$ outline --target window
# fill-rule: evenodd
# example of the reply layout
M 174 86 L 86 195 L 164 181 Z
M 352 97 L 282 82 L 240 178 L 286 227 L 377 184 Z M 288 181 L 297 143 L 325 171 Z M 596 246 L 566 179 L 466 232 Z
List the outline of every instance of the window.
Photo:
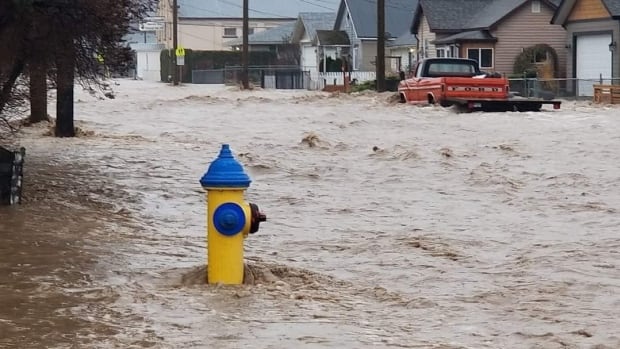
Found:
M 532 13 L 540 13 L 541 11 L 541 2 L 538 0 L 534 0 L 533 2 L 532 0 L 531 7 Z
M 477 48 L 475 49 L 467 49 L 467 57 L 474 60 L 478 62 L 480 68 L 493 68 L 493 49 L 487 48 L 489 49 L 483 48 Z
M 224 28 L 224 37 L 237 37 L 237 28 Z
M 248 28 L 248 35 L 250 35 L 254 34 L 254 28 Z

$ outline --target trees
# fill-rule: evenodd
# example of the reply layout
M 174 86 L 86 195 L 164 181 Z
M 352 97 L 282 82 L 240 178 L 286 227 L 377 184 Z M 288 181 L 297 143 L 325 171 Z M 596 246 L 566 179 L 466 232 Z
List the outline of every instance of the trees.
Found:
M 0 5 L 0 52 L 9 52 L 0 59 L 0 116 L 11 97 L 13 89 L 19 76 L 30 76 L 32 120 L 36 121 L 46 117 L 46 110 L 42 110 L 46 100 L 47 89 L 44 80 L 48 75 L 57 87 L 57 115 L 55 135 L 59 137 L 70 137 L 75 135 L 73 124 L 73 89 L 75 80 L 84 85 L 100 84 L 104 71 L 97 57 L 105 56 L 105 65 L 112 66 L 122 64 L 131 58 L 127 53 L 127 49 L 122 41 L 123 36 L 129 32 L 131 23 L 139 20 L 154 8 L 156 0 L 4 0 Z
M 21 1 L 0 1 L 0 53 L 0 92 L 0 132 L 4 129 L 13 129 L 7 118 L 13 115 L 3 112 L 9 106 L 13 111 L 22 104 L 25 99 L 21 90 L 15 88 L 19 78 L 23 71 L 25 66 L 24 52 L 26 43 L 15 38 L 24 37 L 28 31 L 26 18 L 27 16 L 27 7 L 23 6 Z

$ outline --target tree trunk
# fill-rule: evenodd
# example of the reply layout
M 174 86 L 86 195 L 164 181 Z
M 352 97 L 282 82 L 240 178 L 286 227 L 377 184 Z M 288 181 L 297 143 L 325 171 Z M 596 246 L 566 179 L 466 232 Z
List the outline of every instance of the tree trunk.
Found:
M 59 49 L 57 57 L 57 74 L 56 78 L 57 86 L 57 95 L 56 116 L 55 137 L 75 137 L 74 118 L 74 85 L 75 63 L 75 53 L 72 38 L 67 38 L 65 43 Z
M 48 120 L 47 111 L 47 73 L 46 64 L 41 61 L 36 62 L 31 62 L 29 66 L 30 74 L 30 95 L 31 113 L 29 119 L 30 124 Z
M 3 85 L 0 94 L 0 114 L 2 114 L 4 108 L 6 104 L 7 104 L 11 97 L 12 90 L 17 79 L 21 74 L 24 68 L 24 64 L 22 60 L 15 62 L 12 68 L 8 78 Z

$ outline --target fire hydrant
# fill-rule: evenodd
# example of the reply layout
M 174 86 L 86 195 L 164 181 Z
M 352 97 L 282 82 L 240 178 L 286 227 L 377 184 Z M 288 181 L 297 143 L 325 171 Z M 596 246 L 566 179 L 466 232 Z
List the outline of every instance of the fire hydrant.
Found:
M 211 163 L 207 171 L 199 181 L 207 193 L 207 258 L 208 262 L 207 275 L 209 284 L 242 284 L 244 273 L 244 260 L 243 245 L 244 239 L 247 235 L 258 231 L 260 223 L 266 221 L 266 216 L 260 212 L 257 205 L 244 201 L 244 192 L 250 186 L 251 181 L 241 165 L 234 157 L 228 144 L 223 144 L 218 157 Z

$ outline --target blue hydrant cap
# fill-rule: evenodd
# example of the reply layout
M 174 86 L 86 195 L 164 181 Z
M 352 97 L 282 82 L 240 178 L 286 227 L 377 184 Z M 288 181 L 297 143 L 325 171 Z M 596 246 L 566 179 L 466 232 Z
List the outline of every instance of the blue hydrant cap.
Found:
M 223 144 L 218 157 L 211 163 L 207 171 L 200 180 L 201 185 L 204 187 L 241 187 L 245 188 L 249 187 L 251 181 L 249 177 L 245 172 L 241 163 L 240 163 L 234 158 L 232 153 L 228 144 Z

